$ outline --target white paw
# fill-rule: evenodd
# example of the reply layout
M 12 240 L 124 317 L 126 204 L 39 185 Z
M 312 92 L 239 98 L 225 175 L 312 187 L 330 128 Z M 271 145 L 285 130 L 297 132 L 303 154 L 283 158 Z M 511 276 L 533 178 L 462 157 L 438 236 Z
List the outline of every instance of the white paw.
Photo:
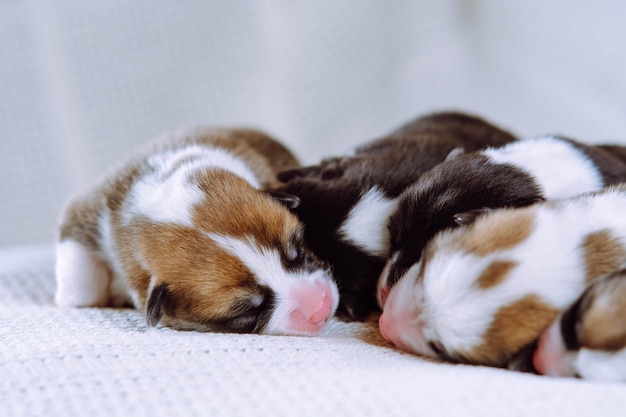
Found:
M 110 271 L 103 261 L 97 258 L 94 253 L 78 242 L 71 240 L 65 240 L 57 244 L 56 251 L 56 272 L 57 288 L 55 296 L 55 303 L 61 307 L 107 307 L 110 296 Z

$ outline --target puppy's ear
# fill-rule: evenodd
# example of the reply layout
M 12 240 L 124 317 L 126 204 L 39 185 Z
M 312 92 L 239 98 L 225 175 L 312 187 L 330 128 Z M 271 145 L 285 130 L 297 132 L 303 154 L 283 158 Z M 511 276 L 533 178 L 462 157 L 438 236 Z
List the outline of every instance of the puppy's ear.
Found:
M 156 326 L 159 322 L 164 314 L 166 305 L 170 297 L 170 293 L 167 284 L 161 283 L 156 286 L 151 290 L 147 300 L 146 315 L 147 324 L 151 327 Z
M 459 147 L 452 149 L 448 154 L 444 160 L 445 161 L 449 161 L 455 159 L 461 155 L 465 152 L 463 148 Z
M 287 193 L 278 191 L 266 191 L 271 197 L 278 201 L 289 209 L 293 209 L 299 206 L 301 201 L 300 198 L 292 194 Z
M 279 172 L 277 175 L 278 180 L 285 183 L 297 178 L 301 178 L 305 177 L 310 174 L 312 168 L 308 167 L 301 168 L 297 168 Z
M 472 210 L 466 212 L 458 213 L 453 216 L 454 220 L 457 225 L 463 226 L 471 224 L 480 216 L 491 211 L 491 208 L 483 208 Z

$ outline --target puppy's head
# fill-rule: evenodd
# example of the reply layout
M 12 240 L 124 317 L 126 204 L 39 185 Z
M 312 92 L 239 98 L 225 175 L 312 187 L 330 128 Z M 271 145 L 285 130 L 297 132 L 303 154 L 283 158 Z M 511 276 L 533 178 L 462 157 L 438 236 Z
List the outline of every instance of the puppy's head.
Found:
M 528 206 L 542 200 L 540 189 L 530 175 L 512 165 L 491 163 L 488 158 L 479 153 L 462 155 L 442 163 L 427 172 L 414 183 L 400 194 L 397 209 L 389 218 L 389 258 L 379 278 L 377 286 L 377 300 L 380 307 L 384 308 L 386 297 L 397 281 L 420 261 L 425 246 L 436 233 L 472 222 L 476 216 L 492 208 Z M 471 214 L 471 219 L 465 218 Z
M 543 271 L 535 270 L 535 277 L 528 277 L 528 269 L 521 271 L 525 259 L 520 258 L 520 252 L 511 253 L 513 249 L 525 243 L 534 228 L 535 218 L 532 208 L 513 210 L 498 210 L 480 217 L 472 225 L 438 234 L 426 248 L 420 262 L 411 266 L 391 290 L 380 319 L 380 329 L 385 339 L 406 351 L 453 361 L 498 366 L 505 366 L 514 354 L 533 341 L 558 313 L 558 309 L 545 300 L 536 288 L 543 286 L 537 277 Z M 536 251 L 525 249 L 529 256 L 534 256 Z M 564 270 L 562 274 L 570 274 L 570 270 Z
M 595 281 L 585 291 L 567 310 L 563 312 L 541 336 L 531 359 L 535 370 L 541 374 L 557 376 L 579 376 L 585 378 L 608 380 L 626 380 L 624 368 L 626 357 L 626 271 L 622 270 Z
M 160 323 L 179 329 L 275 334 L 313 335 L 319 333 L 335 311 L 338 303 L 337 288 L 329 273 L 329 268 L 312 254 L 304 244 L 302 225 L 286 206 L 296 204 L 287 195 L 274 196 L 254 188 L 240 178 L 222 171 L 206 172 L 195 180 L 205 197 L 191 209 L 189 225 L 135 220 L 139 242 L 140 264 L 145 273 L 146 298 L 143 302 L 149 325 Z

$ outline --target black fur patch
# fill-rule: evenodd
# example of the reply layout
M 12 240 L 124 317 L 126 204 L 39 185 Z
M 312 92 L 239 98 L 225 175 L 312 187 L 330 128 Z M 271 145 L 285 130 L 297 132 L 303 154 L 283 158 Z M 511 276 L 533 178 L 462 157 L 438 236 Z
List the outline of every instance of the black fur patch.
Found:
M 211 320 L 205 323 L 212 331 L 235 333 L 261 333 L 266 327 L 270 320 L 275 307 L 275 296 L 273 291 L 267 287 L 263 286 L 259 288 L 259 293 L 262 297 L 262 302 L 259 304 L 253 304 L 248 300 L 244 300 L 232 306 L 228 316 L 221 318 Z
M 287 183 L 278 190 L 299 196 L 301 203 L 294 211 L 304 223 L 306 244 L 323 260 L 331 264 L 334 276 L 338 284 L 340 295 L 339 313 L 361 321 L 377 308 L 375 296 L 376 282 L 387 258 L 373 256 L 342 240 L 338 234 L 338 229 L 363 194 L 376 185 L 388 198 L 396 197 L 423 174 L 446 159 L 452 149 L 461 148 L 468 153 L 489 146 L 502 146 L 517 139 L 513 135 L 477 117 L 455 112 L 444 112 L 430 115 L 416 119 L 387 136 L 357 148 L 353 156 L 325 159 L 316 165 L 279 174 L 279 179 Z
M 153 288 L 148 298 L 146 310 L 146 314 L 147 324 L 152 327 L 156 326 L 159 322 L 164 314 L 166 305 L 169 297 L 168 284 L 162 283 Z
M 420 260 L 424 248 L 428 242 L 437 232 L 457 226 L 455 214 L 484 208 L 521 207 L 535 203 L 542 195 L 536 183 L 529 174 L 511 165 L 490 163 L 487 157 L 479 154 L 468 154 L 443 163 L 432 169 L 411 186 L 404 191 L 400 197 L 398 211 L 389 219 L 390 241 L 390 252 L 399 254 L 392 268 L 396 272 L 391 275 L 388 284 L 390 288 L 413 264 Z
M 581 348 L 576 329 L 584 296 L 582 296 L 566 310 L 561 317 L 560 322 L 560 331 L 563 342 L 567 350 L 575 351 Z

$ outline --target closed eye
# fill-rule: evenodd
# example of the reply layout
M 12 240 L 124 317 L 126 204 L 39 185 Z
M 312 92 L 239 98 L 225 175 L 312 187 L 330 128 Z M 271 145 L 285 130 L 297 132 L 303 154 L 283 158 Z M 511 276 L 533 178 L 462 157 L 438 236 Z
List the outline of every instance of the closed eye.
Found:
M 442 343 L 439 341 L 429 341 L 428 344 L 429 348 L 438 356 L 444 359 L 448 359 L 449 360 L 451 359 Z
M 290 248 L 287 253 L 287 259 L 291 261 L 295 261 L 300 255 L 299 254 L 299 250 L 296 248 Z

